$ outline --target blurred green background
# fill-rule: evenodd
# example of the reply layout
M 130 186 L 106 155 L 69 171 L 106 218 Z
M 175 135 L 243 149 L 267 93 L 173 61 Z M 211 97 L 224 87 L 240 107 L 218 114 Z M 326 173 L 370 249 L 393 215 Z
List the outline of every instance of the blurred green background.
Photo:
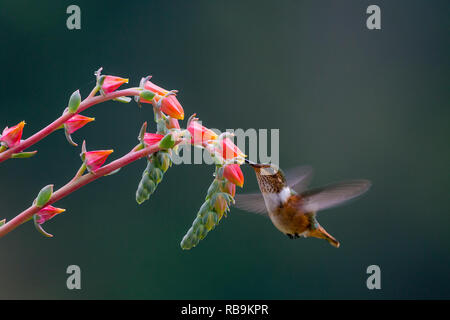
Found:
M 152 73 L 155 84 L 180 90 L 179 98 L 188 116 L 195 111 L 208 126 L 215 128 L 280 128 L 280 167 L 310 164 L 316 169 L 314 186 L 344 179 L 365 178 L 373 181 L 371 192 L 354 203 L 321 213 L 318 221 L 343 244 L 337 250 L 324 241 L 310 238 L 292 241 L 276 230 L 268 219 L 234 209 L 193 251 L 181 251 L 179 243 L 191 224 L 210 184 L 213 167 L 204 165 L 177 166 L 170 169 L 150 201 L 138 206 L 133 198 L 145 161 L 132 164 L 116 175 L 96 181 L 57 203 L 68 211 L 46 224 L 46 230 L 55 235 L 53 239 L 43 238 L 29 222 L 0 240 L 0 298 L 88 299 L 384 299 L 450 298 L 450 265 L 449 140 L 449 26 L 449 1 L 114 1 L 0 1 L 1 78 L 0 127 L 26 120 L 25 138 L 59 117 L 71 93 L 79 88 L 85 97 L 94 84 L 93 72 L 102 65 L 106 73 L 130 78 L 131 85 L 137 85 L 141 77 Z M 80 165 L 79 149 L 69 146 L 61 131 L 38 143 L 38 156 L 27 160 L 11 160 L 0 165 L 0 217 L 9 219 L 30 205 L 40 188 L 53 182 L 58 189 L 70 179 Z M 95 121 L 73 135 L 75 142 L 86 138 L 89 149 L 115 148 L 114 159 L 125 153 L 136 143 L 136 136 L 143 121 L 152 119 L 152 108 L 109 102 L 88 110 L 84 115 L 97 117 Z M 366 7 L 372 3 L 381 6 L 382 30 L 371 31 L 366 28 Z M 82 269 L 82 291 L 66 289 L 66 268 L 73 263 Z M 81 7 L 81 31 L 71 31 L 66 28 L 66 7 L 72 3 Z M 373 264 L 380 265 L 382 290 L 366 289 L 366 267 Z M 258 189 L 253 172 L 245 167 L 245 192 Z

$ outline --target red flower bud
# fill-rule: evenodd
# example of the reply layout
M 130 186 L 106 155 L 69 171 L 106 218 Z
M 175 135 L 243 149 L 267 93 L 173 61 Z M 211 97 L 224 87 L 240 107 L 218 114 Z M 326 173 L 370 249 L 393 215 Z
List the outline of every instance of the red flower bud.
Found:
M 48 205 L 41 209 L 37 214 L 37 218 L 36 222 L 39 224 L 42 224 L 47 221 L 54 217 L 56 215 L 65 211 L 65 209 L 59 208 L 54 207 L 50 205 Z
M 118 89 L 122 84 L 127 83 L 128 83 L 128 79 L 123 78 L 114 76 L 106 75 L 108 76 L 105 76 L 102 86 L 102 89 L 104 93 L 110 93 Z
M 77 114 L 65 122 L 65 127 L 68 133 L 71 134 L 81 128 L 88 123 L 95 120 L 95 118 L 93 118 L 87 117 Z
M 236 185 L 228 181 L 225 181 L 221 188 L 221 191 L 225 192 L 229 194 L 233 197 L 235 196 L 236 186 Z
M 161 111 L 166 114 L 176 119 L 183 120 L 184 118 L 184 111 L 181 105 L 174 94 L 163 97 L 170 92 L 154 84 L 150 81 L 147 81 L 144 86 L 145 89 L 153 92 L 157 94 L 153 99 L 155 102 L 159 102 L 160 99 L 163 99 L 161 103 Z M 141 99 L 140 102 L 145 103 L 150 103 L 153 101 L 144 100 L 146 99 Z
M 225 166 L 224 170 L 223 175 L 228 181 L 240 187 L 243 187 L 244 181 L 244 177 L 239 165 L 240 164 L 230 164 Z
M 84 158 L 84 160 L 87 167 L 90 171 L 95 171 L 101 167 L 105 162 L 108 157 L 113 151 L 114 150 L 100 150 L 96 151 L 83 152 Z
M 190 132 L 191 136 L 191 143 L 194 144 L 201 144 L 204 142 L 211 140 L 216 140 L 218 136 L 215 132 L 205 127 L 195 120 L 194 120 L 192 121 L 191 121 L 187 129 Z
M 3 131 L 1 138 L 0 136 L 0 141 L 6 143 L 6 145 L 10 148 L 14 147 L 16 145 L 21 142 L 20 141 L 22 136 L 23 130 L 25 123 L 25 121 L 23 121 L 18 124 L 17 125 L 10 128 L 6 127 Z
M 145 133 L 144 136 L 144 142 L 148 145 L 150 146 L 155 144 L 159 143 L 162 138 L 164 138 L 164 135 L 152 133 Z
M 239 156 L 241 157 L 245 157 L 245 155 L 229 138 L 225 138 L 222 140 L 221 149 L 221 154 L 223 158 L 223 159 L 227 160 L 232 159 Z
M 167 122 L 166 124 L 166 128 L 169 129 L 180 129 L 180 126 L 178 120 L 174 118 L 170 117 L 169 117 Z

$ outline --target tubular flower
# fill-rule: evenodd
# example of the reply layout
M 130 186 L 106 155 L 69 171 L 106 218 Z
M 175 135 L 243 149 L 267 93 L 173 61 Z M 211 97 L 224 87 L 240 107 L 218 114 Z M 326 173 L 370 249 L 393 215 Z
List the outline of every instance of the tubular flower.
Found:
M 6 127 L 3 131 L 1 138 L 0 136 L 0 141 L 5 143 L 10 149 L 19 143 L 20 143 L 21 138 L 22 136 L 23 130 L 25 123 L 25 121 L 23 121 L 18 124 L 10 128 Z
M 108 76 L 105 76 L 102 86 L 102 89 L 104 93 L 110 93 L 118 89 L 122 84 L 127 83 L 128 83 L 128 79 L 122 78 L 121 77 L 106 75 Z
M 65 210 L 66 209 L 58 208 L 54 207 L 50 205 L 48 205 L 41 209 L 37 214 L 37 218 L 36 222 L 39 224 L 42 224 L 47 221 L 51 219 L 58 214 L 64 212 Z
M 113 151 L 114 150 L 100 150 L 96 151 L 83 152 L 84 158 L 84 160 L 87 167 L 90 171 L 95 171 L 101 167 L 105 162 L 108 157 Z
M 224 170 L 223 175 L 228 181 L 242 188 L 244 183 L 244 177 L 241 169 L 239 164 L 230 164 L 225 166 Z
M 201 144 L 204 142 L 211 140 L 216 140 L 218 136 L 215 132 L 207 128 L 202 125 L 197 121 L 193 120 L 195 121 L 191 121 L 187 129 L 190 132 L 191 136 L 191 143 L 194 144 Z
M 180 129 L 180 126 L 178 120 L 174 118 L 170 117 L 169 117 L 166 123 L 166 128 L 169 129 Z
M 65 127 L 68 133 L 71 134 L 73 133 L 84 126 L 88 123 L 95 120 L 95 118 L 91 118 L 77 114 L 65 122 Z
M 144 136 L 144 142 L 148 145 L 150 146 L 155 144 L 159 143 L 162 138 L 164 138 L 164 135 L 152 133 L 145 133 Z
M 147 81 L 144 86 L 145 89 L 153 92 L 157 94 L 153 99 L 155 102 L 159 102 L 162 98 L 161 107 L 161 111 L 166 114 L 176 119 L 180 120 L 184 120 L 184 111 L 181 105 L 174 94 L 168 95 L 170 92 L 154 84 L 150 81 Z M 146 103 L 150 103 L 152 102 L 144 99 L 141 99 L 140 102 Z
M 225 192 L 229 194 L 233 197 L 235 196 L 236 189 L 236 185 L 235 184 L 228 181 L 224 181 L 222 184 L 221 188 L 220 188 L 222 192 Z
M 228 138 L 224 138 L 220 146 L 220 150 L 222 158 L 226 160 L 232 159 L 238 157 L 245 157 L 245 154 Z

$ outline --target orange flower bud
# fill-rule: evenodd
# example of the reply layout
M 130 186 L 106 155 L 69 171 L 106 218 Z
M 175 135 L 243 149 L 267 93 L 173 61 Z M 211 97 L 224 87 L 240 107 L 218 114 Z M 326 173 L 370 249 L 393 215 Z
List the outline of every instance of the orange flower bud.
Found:
M 181 105 L 174 94 L 165 96 L 170 92 L 154 84 L 150 81 L 147 81 L 144 86 L 145 89 L 153 92 L 157 94 L 153 99 L 155 102 L 159 102 L 162 98 L 161 105 L 161 111 L 166 114 L 176 119 L 180 120 L 184 120 L 184 111 Z M 146 99 L 141 99 L 140 102 L 145 103 L 152 103 L 152 101 L 144 100 Z
M 83 153 L 85 162 L 87 167 L 90 171 L 95 171 L 101 167 L 105 162 L 108 157 L 113 151 L 114 150 L 99 150 L 97 151 L 93 151 L 85 152 Z
M 242 187 L 244 183 L 244 177 L 239 165 L 240 164 L 230 164 L 225 166 L 224 170 L 223 175 L 228 181 L 240 187 Z
M 191 143 L 194 144 L 201 144 L 204 142 L 211 140 L 216 140 L 218 136 L 215 132 L 205 127 L 195 120 L 194 120 L 189 123 L 189 125 L 187 129 L 190 133 L 191 135 Z
M 127 83 L 128 83 L 128 79 L 122 78 L 120 77 L 107 75 L 107 76 L 104 77 L 104 80 L 102 85 L 102 89 L 104 93 L 110 93 L 118 89 L 122 84 Z
M 17 125 L 10 128 L 6 127 L 3 131 L 1 138 L 0 136 L 0 141 L 5 143 L 9 148 L 11 148 L 20 143 L 21 138 L 22 136 L 23 130 L 25 123 L 25 121 L 23 121 L 18 124 Z
M 39 224 L 42 224 L 47 221 L 54 217 L 56 215 L 65 211 L 65 209 L 59 208 L 54 207 L 50 205 L 48 205 L 41 209 L 37 214 L 37 218 L 36 222 Z
M 95 118 L 93 118 L 87 117 L 77 114 L 65 122 L 65 127 L 68 133 L 71 134 L 81 128 L 88 123 L 95 120 Z

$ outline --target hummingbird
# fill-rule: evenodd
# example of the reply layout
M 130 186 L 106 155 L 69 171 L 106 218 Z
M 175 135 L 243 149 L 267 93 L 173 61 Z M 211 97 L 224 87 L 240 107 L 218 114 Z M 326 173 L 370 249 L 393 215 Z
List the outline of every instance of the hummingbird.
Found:
M 258 193 L 236 195 L 236 207 L 246 211 L 268 215 L 275 227 L 291 239 L 296 239 L 302 237 L 314 237 L 327 240 L 332 246 L 338 248 L 341 244 L 319 224 L 316 218 L 317 211 L 331 208 L 342 204 L 365 193 L 371 187 L 371 182 L 364 179 L 343 181 L 312 189 L 306 189 L 312 178 L 313 169 L 309 166 L 300 166 L 287 171 L 286 175 L 276 166 L 272 164 L 260 164 L 252 162 L 246 159 L 247 163 L 254 169 L 260 190 Z

